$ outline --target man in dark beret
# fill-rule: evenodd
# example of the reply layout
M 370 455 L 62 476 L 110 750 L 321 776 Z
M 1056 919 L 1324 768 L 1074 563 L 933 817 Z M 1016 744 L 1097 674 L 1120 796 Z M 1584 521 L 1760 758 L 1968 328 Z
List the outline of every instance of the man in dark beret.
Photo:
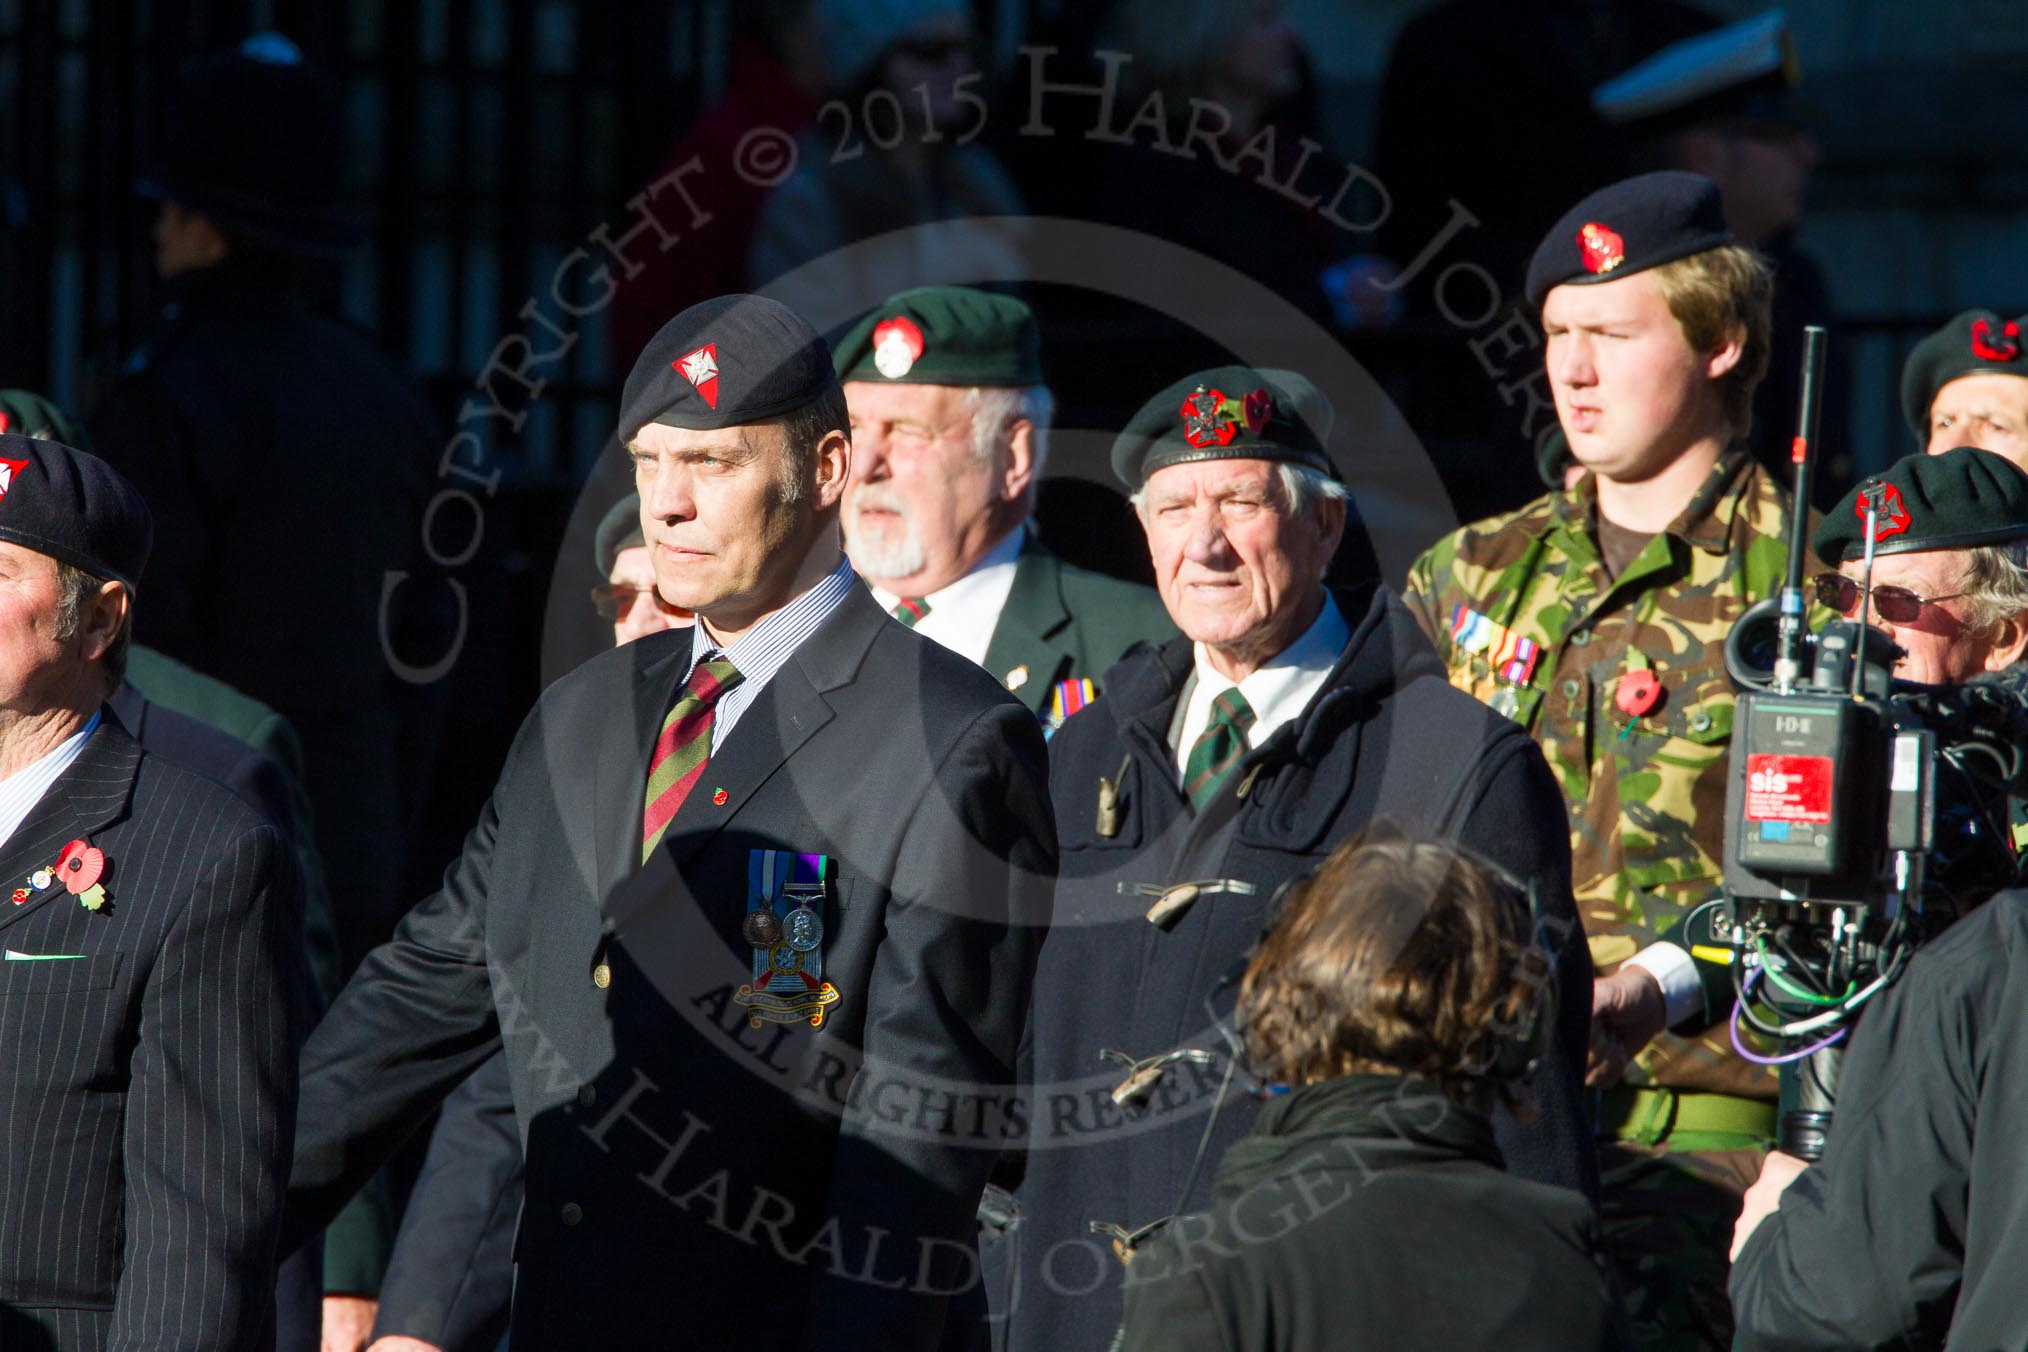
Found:
M 419 1174 L 410 1193 L 379 1294 L 372 1346 L 380 1352 L 493 1352 L 508 1327 L 513 1283 L 513 1241 L 524 1195 L 522 1150 L 505 1056 L 501 1052 L 484 1063 L 445 1101 Z M 651 555 L 642 530 L 639 494 L 628 492 L 610 507 L 594 530 L 593 562 L 608 581 L 593 592 L 593 605 L 611 626 L 615 646 L 694 623 L 694 615 L 662 600 L 657 592 Z
M 1018 299 L 968 288 L 941 285 L 899 293 L 869 312 L 841 341 L 834 356 L 853 421 L 853 468 L 844 503 L 844 531 L 853 565 L 896 619 L 982 665 L 1053 728 L 1097 693 L 1094 679 L 1138 641 L 1168 639 L 1175 631 L 1151 590 L 1068 565 L 1042 544 L 1028 524 L 1046 464 L 1053 401 L 1042 376 L 1037 325 L 1032 311 Z
M 1064 724 L 1051 745 L 1051 790 L 1063 852 L 1054 926 L 1044 948 L 1030 1021 L 1032 1113 L 1013 1240 L 1010 1346 L 1026 1350 L 1103 1346 L 1120 1319 L 1123 1272 L 1112 1241 L 1206 1204 L 1213 1165 L 1251 1126 L 1255 1104 L 1205 1013 L 1206 995 L 1256 938 L 1279 888 L 1378 817 L 1464 844 L 1533 882 L 1558 963 L 1562 1016 L 1533 1083 L 1534 1121 L 1498 1123 L 1502 1151 L 1516 1173 L 1591 1194 L 1596 1184 L 1579 1095 L 1591 973 L 1568 889 L 1566 829 L 1548 767 L 1521 729 L 1446 685 L 1425 637 L 1385 585 L 1332 593 L 1322 581 L 1347 519 L 1347 493 L 1327 450 L 1333 410 L 1311 383 L 1295 373 L 1226 366 L 1191 375 L 1147 401 L 1116 441 L 1112 462 L 1143 523 L 1160 595 L 1182 636 L 1133 653 L 1103 675 L 1104 697 Z
M 1812 543 L 1820 560 L 1838 571 L 1816 578 L 1819 602 L 1849 618 L 1858 615 L 1864 578 L 1867 502 L 1873 502 L 1875 544 L 1867 618 L 1905 651 L 1892 672 L 1897 679 L 1937 685 L 1958 685 L 1983 671 L 2000 671 L 2015 665 L 2028 647 L 2028 475 L 2002 455 L 1969 446 L 1908 457 L 1849 492 L 1818 528 Z
M 294 858 L 284 833 L 223 787 L 140 747 L 104 704 L 121 675 L 153 525 L 134 488 L 99 459 L 54 442 L 0 434 L 0 947 L 0 1286 L 0 1342 L 68 1351 L 150 1345 L 252 1350 L 264 1346 L 273 1312 L 273 1277 L 296 1088 L 293 1050 L 302 1031 L 301 900 Z
M 1601 1094 L 1603 1212 L 1638 1335 L 1652 1346 L 1727 1347 L 1723 1238 L 1775 1124 L 1776 1077 L 1734 1053 L 1681 928 L 1696 906 L 1716 894 L 1722 874 L 1723 799 L 1734 695 L 1723 665 L 1723 642 L 1741 613 L 1776 588 L 1784 568 L 1788 495 L 1747 448 L 1751 401 L 1768 359 L 1771 278 L 1762 259 L 1734 242 L 1714 183 L 1671 170 L 1623 180 L 1582 199 L 1544 236 L 1529 266 L 1527 298 L 1542 309 L 1546 369 L 1562 430 L 1583 476 L 1514 512 L 1468 525 L 1439 542 L 1411 567 L 1404 598 L 1456 684 L 1505 714 L 1536 739 L 1556 775 L 1569 821 L 1574 888 L 1597 972 L 1589 1081 Z
M 974 1218 L 987 1173 L 1019 1119 L 1007 1102 L 1056 856 L 1037 720 L 976 666 L 892 622 L 850 571 L 837 531 L 851 454 L 845 406 L 825 343 L 792 311 L 757 296 L 726 296 L 678 314 L 645 349 L 624 388 L 618 437 L 631 458 L 659 594 L 699 623 L 616 647 L 550 686 L 521 729 L 489 803 L 444 882 L 364 964 L 307 1047 L 289 1233 L 309 1235 L 458 1081 L 503 1049 L 526 1163 L 512 1330 L 513 1346 L 933 1347 L 965 1344 L 982 1315 Z
M 1910 353 L 1903 367 L 1901 393 L 1904 414 L 1920 445 L 1933 454 L 1970 444 L 1999 454 L 2028 468 L 2028 358 L 2023 351 L 2023 326 L 2028 316 L 2006 319 L 1987 309 L 1966 310 L 1919 343 Z

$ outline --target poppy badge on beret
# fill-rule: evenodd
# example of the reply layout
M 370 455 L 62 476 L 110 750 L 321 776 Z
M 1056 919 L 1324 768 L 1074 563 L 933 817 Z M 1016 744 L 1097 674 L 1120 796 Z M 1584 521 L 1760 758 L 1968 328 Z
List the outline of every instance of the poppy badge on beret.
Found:
M 1589 273 L 1600 275 L 1611 272 L 1625 261 L 1626 253 L 1624 240 L 1617 232 L 1595 222 L 1584 224 L 1577 235 L 1583 265 Z

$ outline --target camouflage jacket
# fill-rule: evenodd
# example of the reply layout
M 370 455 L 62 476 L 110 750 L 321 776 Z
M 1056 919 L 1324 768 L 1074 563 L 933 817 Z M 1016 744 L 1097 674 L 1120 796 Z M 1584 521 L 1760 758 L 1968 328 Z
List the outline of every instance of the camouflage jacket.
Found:
M 1550 493 L 1515 512 L 1460 528 L 1421 556 L 1410 570 L 1403 598 L 1438 649 L 1456 685 L 1515 718 L 1538 741 L 1563 790 L 1572 827 L 1573 886 L 1598 970 L 1605 974 L 1680 924 L 1692 908 L 1715 894 L 1720 880 L 1727 759 L 1735 696 L 1723 663 L 1724 638 L 1746 607 L 1777 590 L 1786 559 L 1787 494 L 1742 446 L 1726 452 L 1677 520 L 1650 540 L 1616 580 L 1608 579 L 1596 540 L 1595 482 L 1588 476 L 1570 491 Z M 1627 1081 L 1770 1097 L 1775 1080 L 1733 1054 L 1720 1010 L 1720 1022 L 1700 1037 L 1660 1036 L 1629 1070 Z M 1657 692 L 1640 714 L 1620 707 L 1621 685 L 1639 671 Z

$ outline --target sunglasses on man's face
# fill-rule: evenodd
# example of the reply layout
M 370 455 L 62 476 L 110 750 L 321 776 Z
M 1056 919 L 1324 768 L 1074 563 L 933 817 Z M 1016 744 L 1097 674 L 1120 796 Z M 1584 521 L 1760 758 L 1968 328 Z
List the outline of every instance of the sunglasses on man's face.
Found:
M 1964 592 L 1926 597 L 1894 584 L 1876 584 L 1871 590 L 1873 610 L 1884 620 L 1897 624 L 1911 624 L 1917 620 L 1925 606 L 1963 596 Z M 1822 573 L 1815 578 L 1817 597 L 1822 605 L 1848 617 L 1854 614 L 1859 604 L 1861 590 L 1856 582 L 1840 573 Z
M 644 596 L 652 598 L 653 604 L 665 615 L 675 618 L 689 618 L 692 612 L 664 601 L 654 588 L 639 588 L 616 584 L 607 584 L 592 588 L 590 595 L 592 605 L 601 617 L 609 621 L 615 621 L 621 616 L 630 612 L 638 599 Z

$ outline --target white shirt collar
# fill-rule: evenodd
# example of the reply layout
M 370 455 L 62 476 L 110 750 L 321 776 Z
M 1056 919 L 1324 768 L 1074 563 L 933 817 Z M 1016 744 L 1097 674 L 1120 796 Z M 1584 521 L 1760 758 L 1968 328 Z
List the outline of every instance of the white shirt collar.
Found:
M 929 610 L 915 626 L 917 632 L 976 663 L 982 665 L 1013 585 L 1015 574 L 1026 537 L 1025 528 L 1017 527 L 995 544 L 968 572 L 947 586 L 924 597 Z M 890 613 L 900 598 L 897 594 L 876 586 L 870 588 L 876 600 Z
M 0 848 L 4 848 L 13 835 L 51 786 L 75 761 L 103 719 L 103 707 L 92 715 L 83 728 L 36 761 L 0 780 Z
M 1321 611 L 1310 627 L 1292 644 L 1239 682 L 1237 686 L 1256 716 L 1246 735 L 1249 748 L 1258 746 L 1283 725 L 1298 716 L 1320 690 L 1348 644 L 1351 630 L 1328 592 Z M 1211 666 L 1205 644 L 1193 644 L 1193 671 L 1181 702 L 1174 746 L 1179 779 L 1190 748 L 1209 723 L 1213 699 L 1235 684 Z

